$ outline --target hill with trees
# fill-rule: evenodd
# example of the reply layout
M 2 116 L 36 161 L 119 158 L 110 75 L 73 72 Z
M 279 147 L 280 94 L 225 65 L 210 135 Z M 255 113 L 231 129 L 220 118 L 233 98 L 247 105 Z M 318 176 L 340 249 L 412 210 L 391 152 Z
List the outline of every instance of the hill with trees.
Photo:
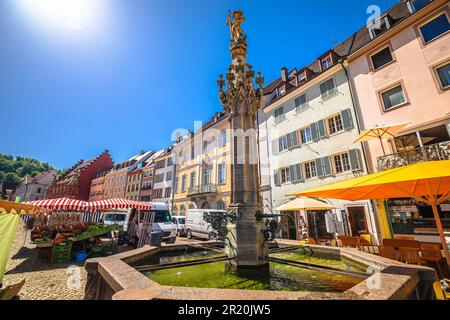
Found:
M 23 177 L 27 175 L 33 176 L 33 177 L 42 172 L 45 172 L 53 168 L 49 164 L 32 158 L 28 158 L 20 156 L 15 157 L 11 155 L 1 154 L 0 152 L 0 182 L 4 181 L 10 186 L 14 188 L 19 184 Z

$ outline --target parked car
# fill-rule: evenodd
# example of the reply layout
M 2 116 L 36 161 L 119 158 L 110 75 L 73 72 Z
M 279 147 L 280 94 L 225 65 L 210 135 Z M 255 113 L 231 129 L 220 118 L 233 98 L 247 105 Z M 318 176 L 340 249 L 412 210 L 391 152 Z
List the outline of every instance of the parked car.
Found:
M 185 223 L 186 217 L 184 216 L 173 216 L 172 218 L 172 222 L 176 225 L 177 231 L 177 236 L 185 236 L 186 234 Z
M 217 235 L 217 231 L 213 229 L 210 219 L 212 215 L 225 215 L 226 211 L 221 210 L 207 209 L 189 209 L 186 216 L 186 222 L 185 227 L 186 231 L 186 235 L 188 239 L 192 239 L 194 237 L 209 239 L 209 240 L 216 239 Z

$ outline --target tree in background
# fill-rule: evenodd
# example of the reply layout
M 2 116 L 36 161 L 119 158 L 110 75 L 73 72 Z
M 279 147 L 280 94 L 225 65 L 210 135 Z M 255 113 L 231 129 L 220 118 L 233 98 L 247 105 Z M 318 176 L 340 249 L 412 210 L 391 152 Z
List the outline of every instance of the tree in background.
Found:
M 48 163 L 44 163 L 32 158 L 28 158 L 21 156 L 16 156 L 15 159 L 12 155 L 0 154 L 0 182 L 4 181 L 9 187 L 16 188 L 23 178 L 28 175 L 33 177 L 43 172 L 53 169 Z

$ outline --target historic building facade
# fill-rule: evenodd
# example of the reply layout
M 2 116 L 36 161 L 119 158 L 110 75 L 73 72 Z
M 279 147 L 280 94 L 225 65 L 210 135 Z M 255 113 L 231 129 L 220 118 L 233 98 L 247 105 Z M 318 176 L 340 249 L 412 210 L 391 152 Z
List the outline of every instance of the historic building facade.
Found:
M 152 201 L 153 192 L 154 178 L 155 163 L 155 159 L 161 156 L 164 152 L 164 149 L 156 152 L 147 160 L 142 170 L 142 183 L 140 189 L 141 189 L 140 194 L 140 201 Z
M 104 193 L 105 175 L 106 177 L 107 173 L 111 171 L 111 169 L 100 172 L 92 178 L 91 182 L 91 186 L 90 191 L 89 201 L 98 201 L 103 199 Z
M 90 195 L 91 181 L 99 172 L 107 170 L 113 167 L 114 164 L 108 151 L 106 151 L 97 157 L 87 161 L 81 160 L 71 168 L 64 171 L 61 176 L 57 177 L 47 190 L 46 199 L 66 197 L 87 201 Z
M 144 151 L 121 163 L 115 165 L 113 170 L 106 174 L 104 181 L 104 193 L 103 198 L 106 199 L 121 198 L 125 198 L 126 191 L 128 178 L 128 174 L 134 170 L 139 166 L 142 166 L 145 162 L 155 151 L 151 151 L 145 152 Z
M 174 186 L 174 212 L 180 215 L 184 215 L 188 209 L 194 208 L 205 209 L 219 209 L 223 210 L 227 209 L 230 203 L 231 180 L 230 171 L 230 161 L 229 124 L 223 113 L 218 112 L 214 115 L 211 120 L 195 132 L 175 146 L 174 153 L 176 156 L 176 176 Z
M 15 193 L 15 197 L 20 197 L 20 201 L 31 201 L 40 200 L 44 199 L 47 189 L 53 181 L 57 174 L 56 170 L 48 170 L 50 171 L 40 173 L 34 177 L 29 176 L 25 176 L 21 182 L 16 189 Z
M 163 151 L 159 156 L 154 159 L 153 185 L 152 196 L 152 201 L 157 202 L 164 203 L 168 205 L 169 209 L 172 208 L 172 193 L 174 180 L 174 176 L 175 170 L 174 163 L 172 157 L 172 146 Z
M 410 1 L 401 2 L 392 7 L 370 26 L 360 29 L 351 39 L 353 45 L 348 54 L 346 64 L 351 80 L 362 129 L 368 129 L 378 126 L 397 124 L 404 124 L 404 128 L 393 137 L 382 141 L 375 140 L 364 143 L 370 169 L 374 172 L 381 171 L 421 161 L 449 159 L 450 137 L 450 4 L 446 0 L 423 1 Z M 416 240 L 431 241 L 438 241 L 431 208 L 418 204 L 414 199 L 395 199 L 386 202 L 378 201 L 378 205 L 382 230 L 385 237 L 401 234 L 415 235 Z M 450 224 L 445 222 L 450 219 L 450 205 L 442 205 L 440 210 L 446 231 L 450 231 Z M 374 28 L 377 22 L 382 29 Z
M 367 169 L 361 143 L 354 143 L 359 134 L 358 124 L 348 79 L 342 64 L 342 55 L 346 49 L 343 44 L 327 52 L 310 65 L 299 70 L 282 68 L 281 77 L 265 87 L 264 114 L 259 116 L 260 148 L 261 167 L 267 175 L 270 171 L 271 200 L 267 191 L 262 193 L 265 207 L 270 206 L 272 210 L 294 199 L 288 194 L 348 179 L 367 173 Z M 326 200 L 337 208 L 334 212 L 339 227 L 336 231 L 342 235 L 357 235 L 369 232 L 374 243 L 378 242 L 377 223 L 370 201 L 351 202 L 336 200 Z M 284 222 L 284 237 L 293 238 L 311 237 L 320 239 L 333 238 L 335 230 L 328 230 L 324 213 L 300 212 Z M 300 221 L 305 221 L 307 231 L 299 231 Z M 267 189 L 267 183 L 262 185 L 263 190 Z

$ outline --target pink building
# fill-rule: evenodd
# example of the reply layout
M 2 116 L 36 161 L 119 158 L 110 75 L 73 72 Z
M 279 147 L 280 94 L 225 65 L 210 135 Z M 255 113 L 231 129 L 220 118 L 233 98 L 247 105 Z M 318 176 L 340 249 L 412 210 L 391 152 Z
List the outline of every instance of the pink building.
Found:
M 394 139 L 384 142 L 385 151 L 389 156 L 385 158 L 379 141 L 371 141 L 366 144 L 366 151 L 370 169 L 374 171 L 389 169 L 396 163 L 410 162 L 417 160 L 417 155 L 421 156 L 427 146 L 439 147 L 449 141 L 450 121 L 450 9 L 449 2 L 444 0 L 412 0 L 402 1 L 390 9 L 373 24 L 363 28 L 355 34 L 352 40 L 354 44 L 348 57 L 348 69 L 354 90 L 355 100 L 360 112 L 360 126 L 365 129 L 387 124 L 409 123 Z M 426 155 L 427 160 L 434 160 Z
M 406 124 L 400 132 L 390 139 L 383 141 L 385 153 L 378 139 L 363 143 L 370 172 L 381 171 L 423 161 L 450 159 L 450 8 L 448 0 L 408 0 L 399 2 L 380 17 L 357 32 L 348 42 L 352 43 L 347 58 L 346 65 L 349 75 L 359 116 L 360 129 L 368 129 L 378 126 L 393 124 Z M 415 240 L 439 242 L 434 218 L 431 208 L 413 199 L 390 199 L 377 202 L 378 217 L 381 222 L 383 237 L 403 235 L 413 236 Z M 440 205 L 439 209 L 445 232 L 450 232 L 450 203 Z

